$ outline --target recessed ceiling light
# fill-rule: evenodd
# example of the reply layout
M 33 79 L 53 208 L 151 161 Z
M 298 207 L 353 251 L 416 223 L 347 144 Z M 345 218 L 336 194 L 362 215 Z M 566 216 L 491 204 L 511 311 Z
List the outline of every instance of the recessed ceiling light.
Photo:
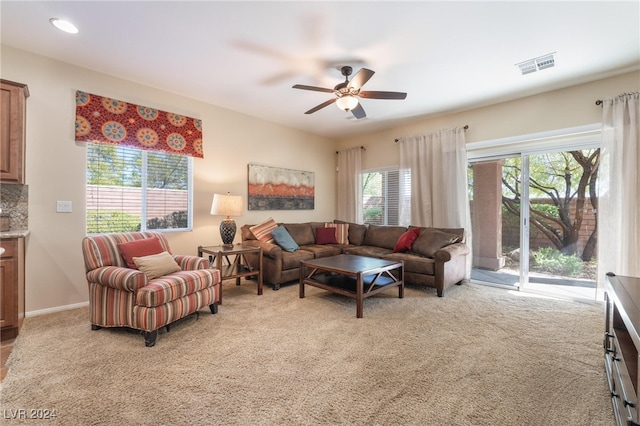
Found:
M 71 23 L 65 20 L 57 18 L 51 18 L 49 21 L 52 25 L 61 30 L 68 33 L 72 33 L 73 34 L 78 33 L 78 29 Z

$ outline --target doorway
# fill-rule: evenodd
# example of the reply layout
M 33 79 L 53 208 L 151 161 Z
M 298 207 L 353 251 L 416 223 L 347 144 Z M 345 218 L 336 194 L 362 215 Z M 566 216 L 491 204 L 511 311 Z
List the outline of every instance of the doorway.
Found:
M 472 281 L 497 286 L 565 298 L 596 300 L 597 216 L 597 175 L 599 163 L 599 145 L 590 143 L 560 147 L 521 144 L 521 152 L 496 155 L 495 146 L 490 155 L 469 155 L 469 194 L 471 206 L 473 258 L 471 276 Z

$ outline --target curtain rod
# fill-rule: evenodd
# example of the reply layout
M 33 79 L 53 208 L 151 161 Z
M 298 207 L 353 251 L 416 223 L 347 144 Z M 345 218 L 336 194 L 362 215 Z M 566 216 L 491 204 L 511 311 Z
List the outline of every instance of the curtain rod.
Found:
M 367 149 L 363 146 L 360 146 L 361 151 L 362 150 L 366 150 Z M 336 151 L 336 154 L 339 154 L 340 151 Z
M 621 99 L 625 96 L 631 95 L 634 96 L 638 96 L 639 93 L 640 95 L 640 92 L 636 91 L 634 92 L 625 92 L 617 96 L 619 97 L 616 98 Z M 595 104 L 600 106 L 601 105 L 603 104 L 603 100 L 601 99 L 597 99 L 595 102 Z
M 464 125 L 466 126 L 463 126 L 463 128 L 465 131 L 468 130 L 469 126 L 468 125 Z M 396 143 L 400 141 L 399 140 L 397 137 L 395 140 Z

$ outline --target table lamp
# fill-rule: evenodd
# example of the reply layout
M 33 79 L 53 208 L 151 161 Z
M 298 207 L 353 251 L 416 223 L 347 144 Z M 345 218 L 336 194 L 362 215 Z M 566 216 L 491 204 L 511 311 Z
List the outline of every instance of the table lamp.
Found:
M 214 194 L 211 209 L 211 215 L 216 215 L 227 216 L 220 224 L 220 234 L 224 246 L 232 246 L 236 231 L 236 225 L 234 221 L 230 216 L 241 216 L 243 207 L 242 197 L 231 195 L 228 192 L 226 195 L 222 194 Z

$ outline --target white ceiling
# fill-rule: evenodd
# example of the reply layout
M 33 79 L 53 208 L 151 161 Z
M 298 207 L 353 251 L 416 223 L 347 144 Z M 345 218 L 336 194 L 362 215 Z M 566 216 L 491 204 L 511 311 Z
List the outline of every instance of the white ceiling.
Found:
M 206 1 L 104 1 L 0 1 L 1 43 L 14 47 L 168 91 L 281 124 L 330 137 L 339 137 L 388 127 L 409 119 L 471 108 L 547 91 L 638 69 L 640 65 L 640 1 L 507 2 L 359 1 L 232 2 Z M 406 100 L 361 100 L 368 117 L 359 121 L 332 105 L 306 116 L 303 112 L 331 98 L 333 94 L 291 89 L 297 83 L 331 88 L 343 80 L 337 65 L 352 65 L 355 71 L 364 66 L 377 72 L 363 89 L 408 92 Z M 556 51 L 556 67 L 522 76 L 515 64 Z M 48 22 L 51 17 L 67 18 L 81 30 L 75 36 L 58 31 Z

